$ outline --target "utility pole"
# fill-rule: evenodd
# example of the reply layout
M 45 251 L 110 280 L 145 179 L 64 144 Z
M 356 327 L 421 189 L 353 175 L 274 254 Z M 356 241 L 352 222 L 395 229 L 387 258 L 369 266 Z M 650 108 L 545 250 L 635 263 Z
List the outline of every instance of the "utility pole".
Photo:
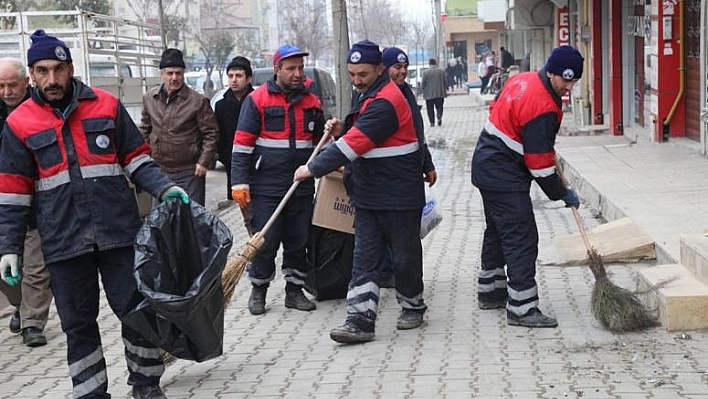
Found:
M 348 74 L 346 58 L 348 54 L 350 45 L 349 43 L 346 0 L 332 0 L 333 37 L 336 49 L 335 56 L 336 75 L 338 92 L 336 117 L 342 120 L 346 116 L 350 109 L 351 97 L 351 83 Z
M 435 39 L 435 53 L 438 59 L 438 64 L 442 66 L 441 61 L 444 61 L 444 36 L 442 31 L 441 12 L 441 0 L 434 0 L 434 15 Z
M 160 23 L 161 41 L 163 49 L 163 51 L 167 49 L 166 33 L 165 14 L 164 16 L 163 0 L 158 0 L 158 10 Z

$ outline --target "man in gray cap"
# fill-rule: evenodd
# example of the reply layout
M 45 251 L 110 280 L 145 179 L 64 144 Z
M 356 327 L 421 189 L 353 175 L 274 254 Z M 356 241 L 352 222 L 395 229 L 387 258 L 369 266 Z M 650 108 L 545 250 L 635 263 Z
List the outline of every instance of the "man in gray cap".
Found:
M 396 83 L 390 79 L 382 62 L 382 56 L 378 44 L 365 40 L 353 45 L 348 55 L 348 71 L 356 91 L 353 95 L 352 109 L 343 123 L 336 119 L 329 120 L 326 125 L 335 137 L 342 136 L 308 164 L 300 166 L 295 173 L 294 180 L 322 176 L 345 165 L 344 184 L 355 208 L 355 244 L 351 279 L 347 296 L 347 317 L 344 324 L 329 331 L 331 339 L 341 343 L 360 343 L 374 340 L 380 288 L 380 261 L 386 246 L 391 249 L 398 301 L 402 308 L 396 329 L 405 330 L 419 327 L 423 322 L 423 315 L 427 308 L 423 300 L 422 249 L 420 238 L 421 214 L 425 201 L 423 159 L 409 104 Z
M 31 35 L 32 43 L 27 54 L 31 77 L 35 84 L 30 98 L 15 109 L 7 119 L 0 148 L 0 256 L 0 276 L 7 282 L 19 279 L 19 262 L 31 207 L 35 210 L 46 265 L 50 271 L 51 287 L 62 328 L 67 338 L 67 356 L 74 397 L 108 398 L 106 367 L 97 320 L 99 309 L 99 276 L 109 304 L 119 318 L 141 300 L 133 274 L 134 240 L 141 223 L 135 196 L 125 177 L 142 189 L 163 200 L 178 198 L 187 204 L 189 197 L 167 177 L 150 157 L 150 150 L 123 105 L 112 95 L 102 90 L 88 87 L 73 77 L 74 68 L 70 51 L 63 41 L 38 30 Z M 165 399 L 158 383 L 165 369 L 158 349 L 128 325 L 122 324 L 122 335 L 133 398 Z
M 478 274 L 478 305 L 480 309 L 506 309 L 507 325 L 530 327 L 555 327 L 559 324 L 555 318 L 545 315 L 539 309 L 538 288 L 535 279 L 535 268 L 538 251 L 538 236 L 529 189 L 533 179 L 551 200 L 563 200 L 568 207 L 579 207 L 579 200 L 574 190 L 566 186 L 556 171 L 554 142 L 563 117 L 561 98 L 569 92 L 582 75 L 584 59 L 577 50 L 569 46 L 562 46 L 553 50 L 544 68 L 537 72 L 527 72 L 516 75 L 508 80 L 490 107 L 490 115 L 480 136 L 472 160 L 472 182 L 480 191 L 483 202 L 486 225 L 481 256 L 481 269 Z
M 216 153 L 219 133 L 217 122 L 208 99 L 185 85 L 184 76 L 185 65 L 181 50 L 169 48 L 163 52 L 159 65 L 163 84 L 149 90 L 144 94 L 142 117 L 139 127 L 141 132 L 150 145 L 153 158 L 174 182 L 185 189 L 192 199 L 201 205 L 205 205 L 205 196 L 206 172 Z

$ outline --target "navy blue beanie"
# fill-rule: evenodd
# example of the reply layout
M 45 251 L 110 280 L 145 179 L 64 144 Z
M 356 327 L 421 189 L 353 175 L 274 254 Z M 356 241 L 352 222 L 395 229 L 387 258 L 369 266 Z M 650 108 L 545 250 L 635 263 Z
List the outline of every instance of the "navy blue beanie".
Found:
M 555 48 L 552 52 L 545 65 L 545 69 L 555 75 L 561 76 L 566 80 L 576 80 L 582 77 L 584 65 L 584 59 L 578 51 L 569 45 L 565 45 Z
M 404 51 L 397 47 L 387 47 L 382 53 L 383 64 L 388 68 L 396 64 L 409 64 L 408 56 Z
M 31 67 L 36 61 L 48 59 L 66 62 L 72 62 L 71 54 L 67 45 L 62 41 L 53 36 L 47 35 L 43 29 L 38 29 L 30 36 L 32 43 L 27 52 L 28 64 Z
M 368 40 L 363 40 L 354 44 L 348 54 L 347 59 L 347 63 L 352 64 L 369 64 L 378 65 L 382 63 L 382 55 L 379 49 L 379 45 Z

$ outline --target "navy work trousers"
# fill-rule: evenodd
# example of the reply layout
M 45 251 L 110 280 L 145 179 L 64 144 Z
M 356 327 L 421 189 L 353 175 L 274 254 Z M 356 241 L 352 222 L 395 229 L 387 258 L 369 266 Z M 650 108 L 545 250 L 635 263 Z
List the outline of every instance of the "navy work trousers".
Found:
M 133 247 L 123 247 L 110 250 L 96 251 L 66 260 L 48 264 L 51 277 L 51 286 L 62 328 L 67 337 L 67 356 L 74 398 L 110 398 L 107 389 L 108 382 L 97 320 L 99 312 L 99 274 L 109 304 L 113 311 L 119 318 L 142 300 L 133 276 L 134 252 Z M 128 384 L 138 386 L 157 385 L 164 369 L 159 350 L 131 328 L 122 324 L 122 334 L 129 374 Z
M 420 239 L 420 228 L 422 207 L 414 210 L 397 211 L 357 209 L 355 216 L 355 243 L 352 272 L 347 299 L 347 309 L 348 317 L 364 330 L 374 331 L 379 299 L 379 281 L 382 255 L 387 245 L 391 251 L 391 257 L 396 285 L 397 299 L 403 309 L 424 312 L 427 308 L 423 300 L 423 288 L 422 247 Z
M 253 284 L 258 286 L 270 284 L 275 275 L 275 259 L 281 243 L 283 247 L 282 266 L 282 271 L 287 284 L 303 287 L 306 281 L 307 273 L 307 267 L 306 248 L 310 232 L 313 206 L 313 200 L 311 196 L 293 196 L 289 200 L 272 226 L 266 234 L 264 242 L 255 256 L 249 269 L 249 278 Z M 251 231 L 255 233 L 261 231 L 275 210 L 282 199 L 281 197 L 261 196 L 252 196 L 251 207 Z
M 486 223 L 481 256 L 481 268 L 478 281 L 478 299 L 488 301 L 494 301 L 507 298 L 507 310 L 518 315 L 524 315 L 532 308 L 538 306 L 538 295 L 535 277 L 535 265 L 538 253 L 538 233 L 529 192 L 507 192 L 480 190 L 482 196 Z M 503 269 L 506 264 L 506 275 Z

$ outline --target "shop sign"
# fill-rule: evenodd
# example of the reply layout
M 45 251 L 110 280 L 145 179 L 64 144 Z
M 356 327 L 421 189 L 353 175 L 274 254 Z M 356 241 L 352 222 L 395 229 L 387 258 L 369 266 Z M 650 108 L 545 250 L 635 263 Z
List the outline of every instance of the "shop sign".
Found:
M 570 26 L 568 8 L 564 7 L 557 9 L 557 22 L 558 46 L 566 45 L 570 45 Z

